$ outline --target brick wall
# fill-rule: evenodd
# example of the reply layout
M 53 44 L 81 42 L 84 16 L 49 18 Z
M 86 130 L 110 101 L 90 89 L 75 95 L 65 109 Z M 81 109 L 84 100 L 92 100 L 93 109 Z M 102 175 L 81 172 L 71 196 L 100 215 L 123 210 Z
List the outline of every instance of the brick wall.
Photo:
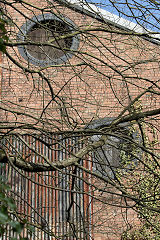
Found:
M 157 59 L 159 59 L 159 52 L 157 46 L 141 38 L 127 36 L 108 32 L 118 30 L 116 28 L 102 23 L 93 18 L 60 6 L 55 3 L 52 7 L 53 13 L 62 14 L 68 17 L 79 27 L 85 32 L 80 34 L 79 51 L 63 66 L 54 66 L 41 69 L 41 72 L 48 78 L 56 96 L 56 102 L 52 102 L 44 113 L 44 121 L 46 121 L 46 128 L 55 131 L 68 128 L 71 129 L 74 125 L 81 126 L 94 119 L 105 117 L 115 117 L 129 102 L 133 98 L 144 91 L 146 87 L 150 85 L 150 81 L 156 82 L 159 78 L 158 70 L 159 66 Z M 1 98 L 5 106 L 18 112 L 22 112 L 27 113 L 25 117 L 20 114 L 16 115 L 7 111 L 2 113 L 1 117 L 7 121 L 11 122 L 36 123 L 40 116 L 44 107 L 49 103 L 52 98 L 47 82 L 39 76 L 38 72 L 40 68 L 29 63 L 19 54 L 17 47 L 12 48 L 8 48 L 9 53 L 21 66 L 28 67 L 31 71 L 36 69 L 37 73 L 26 73 L 23 68 L 18 67 L 6 57 L 3 58 L 3 62 L 1 86 Z M 95 199 L 93 211 L 93 225 L 95 225 L 95 240 L 109 239 L 114 240 L 120 239 L 120 235 L 126 228 L 128 222 L 133 222 L 133 225 L 137 224 L 137 216 L 133 211 L 119 208 L 112 206 L 115 201 L 119 201 L 122 199 L 108 199 L 107 195 L 103 197 L 106 204 L 98 204 Z M 15 5 L 18 11 L 11 7 L 7 7 L 11 17 L 16 25 L 7 27 L 14 41 L 16 38 L 21 26 L 26 22 L 27 17 L 31 18 L 42 13 L 38 8 L 48 6 L 46 0 L 38 2 L 28 1 L 29 4 L 34 4 L 38 7 L 36 9 L 28 5 L 28 9 L 18 2 Z M 151 109 L 159 104 L 159 100 L 153 94 L 149 93 L 141 98 L 140 107 L 144 110 Z M 106 27 L 106 31 L 93 31 L 85 33 L 86 29 L 90 25 L 94 28 Z M 63 107 L 64 103 L 70 117 L 69 122 L 66 117 L 62 115 Z M 139 64 L 134 65 L 138 58 Z M 64 100 L 59 101 L 59 97 Z M 34 119 L 29 116 L 34 116 Z
M 159 57 L 156 46 L 142 39 L 134 38 L 130 38 L 123 36 L 100 31 L 98 32 L 99 38 L 97 41 L 97 32 L 93 32 L 85 34 L 81 34 L 80 39 L 79 52 L 68 61 L 68 64 L 76 64 L 85 63 L 88 65 L 72 68 L 74 67 L 54 67 L 46 69 L 42 71 L 51 82 L 54 92 L 63 98 L 68 110 L 74 117 L 77 122 L 81 122 L 80 117 L 85 123 L 94 118 L 108 116 L 116 116 L 121 109 L 128 104 L 129 100 L 125 81 L 123 81 L 123 77 L 120 73 L 124 68 L 124 75 L 129 75 L 127 82 L 131 98 L 142 92 L 145 83 L 145 88 L 149 82 L 139 78 L 148 78 L 152 81 L 156 81 L 158 77 L 157 73 L 158 63 L 154 63 L 144 64 L 137 65 L 134 69 L 130 67 L 138 59 L 142 61 Z M 4 100 L 11 99 L 16 104 L 26 106 L 25 112 L 29 106 L 34 109 L 34 115 L 38 117 L 41 109 L 47 104 L 51 97 L 47 83 L 36 74 L 29 74 L 18 68 L 12 63 L 8 62 L 8 59 L 4 59 L 4 66 L 7 68 L 3 70 L 2 87 L 2 97 Z M 59 11 L 70 18 L 75 24 L 83 29 L 89 25 L 96 27 L 103 27 L 103 24 L 90 17 L 85 16 L 62 7 L 57 7 L 55 11 Z M 16 39 L 19 28 L 25 23 L 26 18 L 13 9 L 9 9 L 11 15 L 18 26 L 11 29 L 13 38 Z M 17 8 L 27 16 L 31 17 L 40 14 L 40 11 L 30 8 L 27 10 L 20 4 L 16 4 Z M 50 118 L 55 117 L 59 120 L 61 117 L 59 111 L 60 106 L 54 102 L 50 108 L 48 108 L 48 113 L 51 114 Z M 9 48 L 10 53 L 18 62 L 24 66 L 28 64 L 20 55 L 17 48 Z M 143 108 L 148 109 L 151 105 L 156 104 L 156 99 L 149 93 L 144 99 Z M 39 69 L 33 65 L 29 64 L 30 69 Z M 45 6 L 46 2 L 42 1 L 40 6 Z

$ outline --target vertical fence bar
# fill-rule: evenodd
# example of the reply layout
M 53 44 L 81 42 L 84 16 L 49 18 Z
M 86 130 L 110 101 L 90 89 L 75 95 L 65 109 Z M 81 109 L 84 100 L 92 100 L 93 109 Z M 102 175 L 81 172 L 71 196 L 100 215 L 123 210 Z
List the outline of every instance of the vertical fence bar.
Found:
M 26 175 L 26 179 L 13 169 L 11 171 L 11 177 L 10 181 L 19 212 L 25 213 L 32 222 L 40 226 L 44 220 L 46 223 L 46 229 L 50 232 L 54 232 L 55 235 L 59 236 L 59 239 L 73 240 L 77 239 L 81 240 L 90 239 L 86 236 L 91 236 L 91 228 L 92 218 L 93 206 L 91 197 L 88 197 L 84 192 L 91 193 L 91 188 L 82 179 L 89 181 L 89 174 L 84 173 L 81 169 L 77 168 L 76 177 L 72 174 L 74 167 L 70 167 L 61 171 L 38 173 L 22 173 Z M 63 134 L 61 136 L 54 134 L 48 137 L 38 136 L 42 140 L 50 145 L 55 150 L 51 150 L 48 145 L 46 145 L 42 142 L 38 141 L 34 136 L 24 135 L 22 137 L 35 151 L 30 150 L 21 140 L 16 137 L 11 137 L 8 143 L 8 151 L 15 155 L 19 154 L 26 158 L 26 161 L 31 161 L 35 163 L 45 162 L 42 158 L 36 154 L 36 151 L 45 156 L 52 161 L 62 161 L 76 152 L 83 147 L 83 144 L 80 137 L 64 138 Z M 56 238 L 50 237 L 49 234 L 35 228 L 35 231 L 32 235 L 31 240 L 52 240 Z M 75 193 L 73 194 L 74 202 L 70 212 L 70 223 L 67 222 L 67 212 L 71 199 L 71 183 L 73 178 L 75 178 L 74 189 Z M 92 169 L 91 159 L 82 160 L 81 158 L 80 164 L 87 168 Z M 2 238 L 2 240 L 7 240 L 15 235 L 9 231 L 7 236 Z M 0 168 L 0 173 L 6 175 L 9 168 Z M 27 233 L 24 229 L 23 236 Z M 59 190 L 53 189 L 55 188 L 53 187 L 61 189 Z M 29 179 L 33 179 L 33 182 Z M 52 188 L 48 187 L 52 185 Z

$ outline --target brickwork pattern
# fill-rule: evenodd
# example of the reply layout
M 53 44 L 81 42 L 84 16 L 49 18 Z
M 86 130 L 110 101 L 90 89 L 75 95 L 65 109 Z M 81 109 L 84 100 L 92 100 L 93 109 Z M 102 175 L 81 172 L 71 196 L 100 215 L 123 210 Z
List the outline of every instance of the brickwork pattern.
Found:
M 94 28 L 103 27 L 103 24 L 90 17 L 55 4 L 52 8 L 53 13 L 59 13 L 70 18 L 77 26 L 84 30 L 84 34 L 80 34 L 80 43 L 78 52 L 63 66 L 52 66 L 41 70 L 51 84 L 55 95 L 63 100 L 63 102 L 56 98 L 57 102 L 52 102 L 44 113 L 44 118 L 50 123 L 45 127 L 54 131 L 65 129 L 68 127 L 67 120 L 62 113 L 65 104 L 72 123 L 76 122 L 79 126 L 84 125 L 91 120 L 108 116 L 113 117 L 117 116 L 124 107 L 128 105 L 129 100 L 140 94 L 150 85 L 150 81 L 155 82 L 159 79 L 159 63 L 150 61 L 147 65 L 146 62 L 152 59 L 159 59 L 159 52 L 157 46 L 143 39 L 134 37 L 122 36 L 119 34 L 109 33 L 109 28 L 115 30 L 115 28 L 108 26 L 108 32 L 100 31 L 99 32 L 93 31 L 85 34 L 85 30 L 91 25 Z M 1 61 L 3 66 L 1 69 L 1 100 L 8 108 L 12 108 L 16 111 L 26 113 L 26 118 L 20 114 L 15 117 L 14 113 L 4 112 L 0 118 L 11 122 L 36 123 L 41 115 L 44 108 L 52 98 L 47 82 L 37 74 L 28 73 L 15 65 L 11 61 L 4 57 Z M 108 200 L 106 195 L 103 199 L 109 204 L 104 206 L 94 202 L 93 215 L 93 225 L 95 225 L 94 240 L 119 240 L 121 234 L 125 229 L 128 222 L 133 222 L 133 225 L 138 223 L 136 214 L 132 210 L 120 209 L 109 205 L 116 199 Z M 19 3 L 15 4 L 20 13 L 11 7 L 7 9 L 18 27 L 11 26 L 9 30 L 12 34 L 12 38 L 16 39 L 21 26 L 25 23 L 28 18 L 41 14 L 40 10 L 30 7 L 27 9 Z M 38 72 L 40 68 L 33 65 L 25 61 L 18 51 L 16 47 L 8 49 L 11 56 L 22 66 L 27 67 Z M 141 98 L 141 109 L 146 110 L 159 105 L 160 100 L 149 93 Z M 43 1 L 38 2 L 38 7 L 47 6 L 47 1 Z M 29 0 L 28 3 L 37 5 L 36 1 Z M 139 64 L 134 65 L 138 58 Z M 28 115 L 35 116 L 33 119 Z M 23 16 L 22 12 L 25 12 L 25 17 Z

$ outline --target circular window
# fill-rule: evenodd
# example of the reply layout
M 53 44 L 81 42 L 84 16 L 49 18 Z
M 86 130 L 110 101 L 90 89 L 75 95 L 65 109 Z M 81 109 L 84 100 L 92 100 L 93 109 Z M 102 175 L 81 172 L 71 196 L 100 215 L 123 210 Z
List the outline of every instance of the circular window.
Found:
M 79 43 L 79 36 L 69 37 L 64 37 L 74 32 L 75 26 L 71 20 L 67 18 L 60 19 L 56 16 L 52 14 L 44 14 L 33 18 L 31 21 L 27 21 L 21 28 L 18 34 L 18 40 L 28 43 L 31 43 L 24 46 L 19 46 L 18 48 L 20 53 L 25 59 L 33 64 L 41 66 L 48 66 L 54 64 L 60 64 L 65 62 L 72 57 L 74 50 L 77 50 Z M 51 43 L 54 46 L 47 46 Z

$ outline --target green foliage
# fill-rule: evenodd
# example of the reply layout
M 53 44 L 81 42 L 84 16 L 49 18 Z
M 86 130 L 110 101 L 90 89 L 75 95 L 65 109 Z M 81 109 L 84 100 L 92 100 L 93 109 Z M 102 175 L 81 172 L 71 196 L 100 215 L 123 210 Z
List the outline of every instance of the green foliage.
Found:
M 4 183 L 6 182 L 5 181 L 1 176 L 0 181 L 0 237 L 2 237 L 6 232 L 6 235 L 8 231 L 10 231 L 16 234 L 17 238 L 15 238 L 13 237 L 9 240 L 17 240 L 18 237 L 18 239 L 22 240 L 26 240 L 29 238 L 22 238 L 20 235 L 24 227 L 27 227 L 27 223 L 26 220 L 21 220 L 16 217 L 16 206 L 14 200 L 9 195 L 9 191 L 10 189 L 8 185 Z
M 160 206 L 160 194 L 159 196 L 160 190 L 160 186 L 159 177 L 156 177 L 155 175 L 148 171 L 148 173 L 146 173 L 142 176 L 140 177 L 139 186 L 137 189 L 137 191 L 143 204 L 142 205 L 137 207 L 137 209 L 139 213 L 139 217 L 144 224 L 145 229 L 152 232 L 153 238 L 154 239 L 160 240 L 160 210 L 159 212 Z
M 129 190 L 138 200 L 136 203 L 135 208 L 138 214 L 139 220 L 140 218 L 141 227 L 136 228 L 125 232 L 122 236 L 122 240 L 149 240 L 151 239 L 160 240 L 160 180 L 159 175 L 160 177 L 159 162 L 158 155 L 152 156 L 153 150 L 157 144 L 157 135 L 155 131 L 152 126 L 146 125 L 148 126 L 143 126 L 144 147 L 152 150 L 151 154 L 147 152 L 141 150 L 140 159 L 141 157 L 141 162 L 136 168 L 136 165 L 133 172 L 125 171 L 125 186 L 127 186 Z M 126 150 L 122 155 L 124 163 L 127 164 L 129 163 L 130 159 L 126 153 Z M 132 149 L 134 156 L 139 149 L 137 147 Z
M 160 240 L 160 180 L 159 159 L 157 154 L 153 157 L 150 153 L 145 153 L 144 156 L 143 160 L 145 164 L 145 171 L 140 175 L 139 179 L 139 183 L 137 186 L 136 190 L 139 196 L 139 197 L 143 204 L 137 207 L 137 209 L 139 213 L 139 217 L 144 224 L 144 226 L 147 230 L 152 232 L 152 235 L 153 239 Z M 157 144 L 157 135 L 155 130 L 152 125 L 149 125 L 148 131 L 149 131 L 151 136 L 149 140 L 149 138 L 145 136 L 145 144 L 150 150 L 151 148 L 153 153 L 154 153 L 153 149 L 155 149 Z M 147 133 L 147 129 L 146 127 L 146 131 Z
M 147 240 L 156 239 L 154 238 L 153 237 L 152 232 L 148 229 L 146 229 L 144 225 L 143 226 L 136 229 L 134 229 L 128 230 L 124 232 L 121 238 L 121 240 Z M 157 237 L 156 240 L 159 240 Z
M 6 29 L 6 25 L 9 23 L 3 18 L 3 14 L 1 11 L 0 16 L 0 51 L 4 53 L 5 53 L 6 49 L 5 42 L 9 41 L 8 40 L 7 32 Z
M 136 167 L 138 159 L 139 158 L 141 154 L 139 153 L 141 152 L 140 150 L 134 142 L 138 143 L 139 145 L 140 137 L 137 131 L 134 127 L 135 126 L 131 126 L 130 128 L 124 129 L 123 134 L 124 137 L 127 136 L 127 138 L 119 144 L 120 155 L 121 163 L 120 161 L 120 166 L 122 171 L 119 172 L 120 175 L 124 176 L 125 173 L 129 171 L 134 171 L 134 170 Z M 124 170 L 126 171 L 123 171 Z

